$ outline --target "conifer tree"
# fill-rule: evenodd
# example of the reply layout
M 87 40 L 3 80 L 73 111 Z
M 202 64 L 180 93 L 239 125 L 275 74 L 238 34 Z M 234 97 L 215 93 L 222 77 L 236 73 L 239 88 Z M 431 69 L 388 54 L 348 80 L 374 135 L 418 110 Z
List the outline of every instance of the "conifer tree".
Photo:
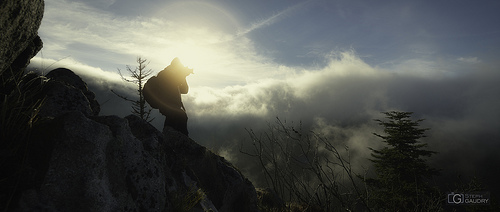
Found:
M 382 120 L 376 119 L 379 125 L 383 126 L 385 135 L 374 133 L 373 134 L 381 139 L 387 146 L 377 150 L 369 148 L 372 152 L 373 161 L 377 178 L 368 180 L 368 185 L 371 185 L 373 189 L 372 194 L 376 205 L 387 210 L 394 211 L 399 210 L 401 211 L 412 210 L 421 206 L 430 195 L 431 190 L 426 181 L 433 176 L 438 174 L 438 170 L 429 167 L 426 162 L 425 158 L 437 153 L 436 152 L 423 149 L 428 145 L 419 141 L 424 135 L 428 128 L 419 128 L 419 124 L 423 119 L 414 121 L 410 119 L 412 112 L 405 112 L 392 111 L 388 112 L 383 112 L 388 120 Z
M 136 84 L 138 88 L 137 90 L 139 97 L 139 99 L 134 100 L 127 97 L 119 94 L 112 90 L 113 93 L 119 97 L 127 101 L 132 102 L 132 113 L 149 122 L 150 122 L 155 118 L 151 118 L 150 116 L 152 109 L 147 106 L 145 99 L 143 95 L 143 87 L 146 82 L 149 78 L 149 76 L 154 72 L 150 69 L 145 69 L 149 63 L 146 59 L 142 59 L 141 57 L 137 57 L 137 61 L 138 65 L 133 71 L 129 65 L 125 66 L 130 75 L 131 79 L 127 78 L 123 76 L 120 69 L 118 69 L 121 77 L 124 81 Z

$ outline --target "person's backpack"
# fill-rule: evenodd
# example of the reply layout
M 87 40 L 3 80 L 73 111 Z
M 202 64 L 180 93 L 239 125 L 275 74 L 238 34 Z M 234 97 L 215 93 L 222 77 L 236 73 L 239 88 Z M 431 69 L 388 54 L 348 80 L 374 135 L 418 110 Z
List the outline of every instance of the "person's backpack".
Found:
M 158 93 L 161 89 L 158 77 L 156 76 L 152 76 L 144 85 L 143 90 L 143 94 L 144 98 L 149 105 L 153 108 L 158 109 L 161 107 L 161 97 L 154 93 Z

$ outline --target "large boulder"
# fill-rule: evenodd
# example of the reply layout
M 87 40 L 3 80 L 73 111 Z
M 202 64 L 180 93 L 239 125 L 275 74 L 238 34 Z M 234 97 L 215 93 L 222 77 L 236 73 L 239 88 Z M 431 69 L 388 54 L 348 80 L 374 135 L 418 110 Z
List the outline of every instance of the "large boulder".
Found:
M 44 86 L 42 94 L 45 99 L 42 107 L 40 110 L 40 116 L 45 117 L 49 116 L 56 117 L 61 114 L 71 111 L 79 111 L 88 116 L 97 116 L 100 111 L 100 105 L 95 99 L 95 94 L 91 91 L 89 91 L 87 85 L 80 77 L 70 70 L 65 68 L 58 68 L 47 73 L 45 77 L 49 79 L 49 80 Z
M 20 73 L 21 69 L 25 68 L 29 62 L 29 61 L 42 47 L 42 42 L 37 32 L 42 20 L 44 9 L 44 0 L 1 0 L 0 5 L 1 10 L 0 17 L 0 75 L 9 70 Z
M 165 183 L 169 177 L 164 155 L 159 144 L 154 149 L 145 150 L 143 141 L 134 136 L 127 120 L 114 116 L 105 116 L 89 118 L 79 111 L 66 113 L 46 122 L 38 132 L 32 143 L 44 143 L 51 144 L 52 148 L 45 175 L 39 186 L 29 189 L 22 194 L 19 203 L 19 210 L 24 211 L 29 211 L 41 209 L 52 211 L 165 211 L 169 207 Z M 155 140 L 159 143 L 163 140 L 161 133 L 142 135 L 141 137 Z

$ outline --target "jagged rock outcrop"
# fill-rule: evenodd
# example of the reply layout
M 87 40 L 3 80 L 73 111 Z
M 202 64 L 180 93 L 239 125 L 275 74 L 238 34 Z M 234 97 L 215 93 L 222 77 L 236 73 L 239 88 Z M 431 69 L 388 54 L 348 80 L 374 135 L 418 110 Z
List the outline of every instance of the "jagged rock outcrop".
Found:
M 241 174 L 236 168 L 223 158 L 211 152 L 180 132 L 167 127 L 161 132 L 145 121 L 133 115 L 122 118 L 115 116 L 96 116 L 92 106 L 94 95 L 87 89 L 83 81 L 72 72 L 66 69 L 59 69 L 35 81 L 44 84 L 43 89 L 45 104 L 40 110 L 40 122 L 36 125 L 29 143 L 32 147 L 27 161 L 31 167 L 37 167 L 32 176 L 33 183 L 24 185 L 22 191 L 17 195 L 15 208 L 21 211 L 43 210 L 56 211 L 176 211 L 188 204 L 199 210 L 211 208 L 220 211 L 257 211 L 257 196 L 252 183 Z M 202 196 L 195 201 L 202 203 L 185 202 L 195 187 L 201 189 Z
M 45 102 L 40 110 L 40 116 L 44 117 L 47 116 L 55 117 L 70 111 L 79 111 L 88 116 L 97 116 L 100 111 L 100 105 L 95 99 L 95 95 L 93 92 L 89 91 L 87 85 L 80 77 L 70 70 L 65 68 L 59 68 L 49 72 L 45 77 L 50 80 L 44 85 L 43 94 L 46 98 Z
M 163 132 L 169 147 L 174 150 L 176 157 L 176 163 L 182 163 L 184 168 L 188 170 L 188 175 L 198 183 L 196 184 L 205 191 L 215 207 L 222 211 L 257 211 L 257 198 L 255 189 L 252 183 L 242 175 L 240 171 L 226 160 L 201 146 L 181 133 L 176 131 L 172 128 L 166 127 Z
M 42 47 L 42 42 L 38 35 L 38 30 L 43 16 L 44 8 L 44 0 L 1 0 L 0 5 L 1 10 L 0 15 L 0 76 L 9 69 L 17 73 L 26 67 L 30 60 Z

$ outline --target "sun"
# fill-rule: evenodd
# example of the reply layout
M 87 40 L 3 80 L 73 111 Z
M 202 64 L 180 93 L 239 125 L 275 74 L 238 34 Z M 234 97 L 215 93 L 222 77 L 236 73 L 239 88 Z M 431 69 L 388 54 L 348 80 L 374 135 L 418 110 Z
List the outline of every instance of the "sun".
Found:
M 158 43 L 158 46 L 165 46 L 162 48 L 156 48 L 156 52 L 153 56 L 161 60 L 169 60 L 168 63 L 174 58 L 179 58 L 182 64 L 191 68 L 196 69 L 194 70 L 207 68 L 216 61 L 220 60 L 220 56 L 226 52 L 227 45 L 225 45 L 223 39 L 224 35 L 219 34 L 208 30 L 191 28 L 186 27 L 181 29 L 176 29 L 183 32 L 176 33 L 176 36 L 169 37 L 167 42 Z
M 203 50 L 199 48 L 190 46 L 184 46 L 186 47 L 181 47 L 176 50 L 175 53 L 177 58 L 179 58 L 183 65 L 188 67 L 191 68 L 198 68 L 202 66 L 204 61 L 203 54 Z
M 220 66 L 224 67 L 222 64 L 226 54 L 224 50 L 215 45 L 210 45 L 205 43 L 200 40 L 193 40 L 193 42 L 187 42 L 179 41 L 157 53 L 159 54 L 154 55 L 156 61 L 164 61 L 159 68 L 158 71 L 160 71 L 170 64 L 173 59 L 177 57 L 183 65 L 193 70 L 193 74 L 189 76 L 189 82 L 193 85 L 201 86 L 221 79 L 221 75 L 224 75 L 224 69 Z
M 196 70 L 204 67 L 208 64 L 211 59 L 213 59 L 214 53 L 212 50 L 193 44 L 181 44 L 172 51 L 173 54 L 175 54 L 175 57 L 179 58 L 183 65 Z
M 219 43 L 223 43 L 231 39 L 233 35 L 241 26 L 236 15 L 232 13 L 222 4 L 218 4 L 213 2 L 197 1 L 176 1 L 167 3 L 158 7 L 158 11 L 153 12 L 162 22 L 166 23 L 167 28 L 160 29 L 159 37 L 163 39 L 161 47 L 165 48 L 162 56 L 169 56 L 178 57 L 184 65 L 197 69 L 204 67 L 216 57 L 216 51 L 220 48 Z
M 194 74 L 188 78 L 194 84 L 202 86 L 226 80 L 229 74 L 235 74 L 234 67 L 228 64 L 238 60 L 234 53 L 239 45 L 235 46 L 236 33 L 240 27 L 237 18 L 232 14 L 219 5 L 201 2 L 193 2 L 189 1 L 169 4 L 165 5 L 164 9 L 158 15 L 157 21 L 161 27 L 158 27 L 153 34 L 147 37 L 148 49 L 147 53 L 155 64 L 154 68 L 161 72 L 174 58 L 178 57 L 183 65 L 193 69 Z

